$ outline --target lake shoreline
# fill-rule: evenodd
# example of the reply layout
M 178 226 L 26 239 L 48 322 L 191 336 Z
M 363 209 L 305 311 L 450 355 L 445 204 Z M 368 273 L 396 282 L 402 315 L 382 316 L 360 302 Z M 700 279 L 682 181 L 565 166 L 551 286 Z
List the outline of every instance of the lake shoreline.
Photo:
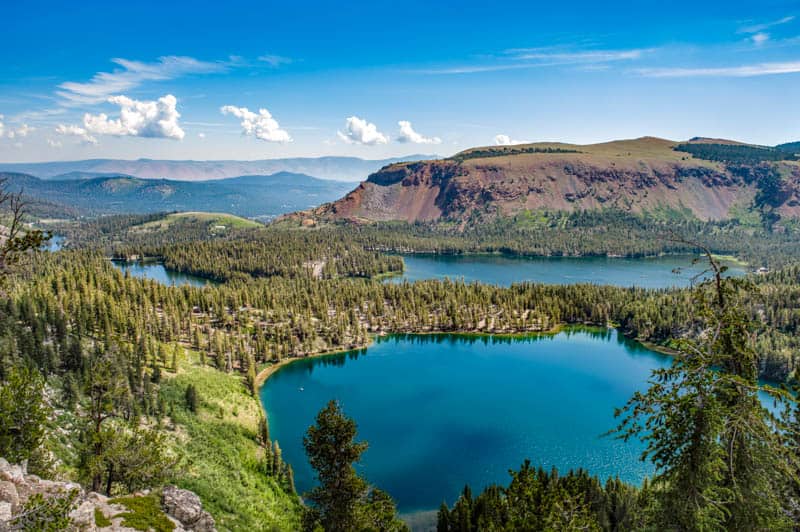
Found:
M 417 251 L 413 250 L 403 251 L 382 250 L 374 249 L 385 254 L 403 256 L 467 257 L 490 257 L 494 256 L 517 259 L 588 259 L 592 258 L 613 259 L 655 259 L 667 257 L 694 256 L 703 257 L 703 253 L 667 253 L 663 252 L 655 254 L 598 254 L 586 253 L 569 255 L 565 254 L 556 254 L 514 253 L 503 251 Z M 731 263 L 741 267 L 749 267 L 748 262 L 734 255 L 712 253 L 712 257 L 718 260 Z
M 260 390 L 266 383 L 270 377 L 280 369 L 290 364 L 304 360 L 335 356 L 366 349 L 375 343 L 375 339 L 379 337 L 398 336 L 455 336 L 467 338 L 489 338 L 494 337 L 508 339 L 521 339 L 539 337 L 555 336 L 563 332 L 576 331 L 609 330 L 616 331 L 628 340 L 636 342 L 646 347 L 650 350 L 665 354 L 676 354 L 664 351 L 655 344 L 651 346 L 640 340 L 628 336 L 618 328 L 608 325 L 586 324 L 566 324 L 557 324 L 548 330 L 540 331 L 505 332 L 453 331 L 397 331 L 376 333 L 370 334 L 368 342 L 364 345 L 319 352 L 298 356 L 289 356 L 260 370 L 255 379 L 256 389 Z
M 618 397 L 601 401 L 585 396 L 604 388 L 603 382 L 645 383 L 651 367 L 668 365 L 670 361 L 631 343 L 618 328 L 574 326 L 547 333 L 502 335 L 506 338 L 520 337 L 520 341 L 500 342 L 500 335 L 468 333 L 393 334 L 385 341 L 376 335 L 368 356 L 346 356 L 329 361 L 311 360 L 270 380 L 279 370 L 299 360 L 338 354 L 331 352 L 320 355 L 288 359 L 264 369 L 259 394 L 270 425 L 271 436 L 280 441 L 286 460 L 292 463 L 304 489 L 312 479 L 298 441 L 322 403 L 336 396 L 359 422 L 359 434 L 373 446 L 365 471 L 370 481 L 387 485 L 399 504 L 401 518 L 421 529 L 433 522 L 443 495 L 451 504 L 465 481 L 494 482 L 506 478 L 507 469 L 517 467 L 528 452 L 548 466 L 553 465 L 565 470 L 580 462 L 591 446 L 598 445 L 598 458 L 592 460 L 592 474 L 604 479 L 617 474 L 629 476 L 632 483 L 651 473 L 638 462 L 639 449 L 618 449 L 615 443 L 595 437 L 613 427 L 612 409 L 627 401 L 629 394 L 612 387 Z M 473 472 L 458 472 L 458 483 L 444 475 L 421 492 L 405 485 L 397 476 L 406 467 L 428 467 L 430 454 L 448 443 L 448 437 L 474 439 L 504 452 L 488 470 L 483 463 Z M 413 399 L 428 409 L 427 418 L 419 421 L 422 434 L 437 426 L 436 439 L 410 437 L 406 443 L 382 436 L 386 422 L 410 428 L 410 416 L 387 422 L 386 415 Z M 580 409 L 553 406 L 551 392 L 576 379 L 582 394 L 571 395 L 569 400 L 581 405 Z M 562 424 L 564 431 L 579 430 L 581 438 L 561 437 L 561 431 L 543 431 L 536 416 L 548 416 Z M 584 408 L 599 414 L 588 416 L 589 423 L 562 420 L 563 408 L 573 413 Z M 501 408 L 515 389 L 519 399 L 532 407 L 518 409 L 519 416 Z M 460 457 L 444 469 L 462 468 L 452 464 L 472 464 L 473 454 L 460 455 L 456 445 L 453 452 Z M 478 390 L 480 381 L 499 383 L 488 396 Z M 473 426 L 475 407 L 487 414 L 486 421 Z M 451 371 L 443 384 L 443 371 L 459 360 L 459 371 Z M 451 422 L 438 425 L 435 414 L 453 416 Z M 453 414 L 452 405 L 461 404 L 470 415 Z M 537 375 L 538 384 L 532 387 L 529 377 Z M 498 342 L 476 340 L 497 337 Z M 384 473 L 390 481 L 378 481 Z M 540 339 L 525 342 L 524 337 Z M 617 357 L 621 351 L 629 356 Z
M 584 256 L 541 256 L 511 255 L 504 253 L 472 253 L 450 254 L 412 253 L 402 255 L 404 267 L 402 272 L 384 276 L 379 280 L 394 284 L 410 283 L 418 281 L 448 278 L 469 283 L 479 282 L 483 284 L 506 287 L 528 282 L 551 285 L 568 285 L 579 284 L 608 285 L 626 288 L 659 289 L 678 289 L 689 288 L 697 284 L 700 276 L 706 278 L 703 261 L 696 255 L 686 254 L 664 254 L 640 257 Z M 743 277 L 752 274 L 752 268 L 740 260 L 732 261 L 733 257 L 714 255 L 728 270 L 727 276 Z

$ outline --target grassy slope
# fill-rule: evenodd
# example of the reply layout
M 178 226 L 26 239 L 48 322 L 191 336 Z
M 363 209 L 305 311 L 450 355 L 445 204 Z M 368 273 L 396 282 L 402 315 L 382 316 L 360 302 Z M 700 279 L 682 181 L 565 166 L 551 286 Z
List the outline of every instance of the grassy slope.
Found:
M 719 166 L 711 162 L 693 158 L 690 154 L 674 151 L 673 147 L 679 142 L 651 137 L 643 137 L 635 139 L 622 140 L 585 145 L 562 143 L 544 142 L 501 147 L 475 148 L 466 150 L 461 153 L 468 154 L 473 151 L 491 149 L 519 157 L 523 155 L 515 153 L 528 147 L 573 150 L 579 151 L 582 160 L 591 160 L 592 155 L 603 159 L 614 158 L 658 159 L 668 162 L 676 162 L 688 159 L 699 165 L 711 167 Z M 527 154 L 523 156 L 534 158 L 546 158 L 552 154 Z M 553 154 L 552 156 L 570 158 L 571 154 Z
M 167 403 L 174 405 L 173 417 L 176 435 L 176 450 L 183 458 L 183 467 L 174 480 L 179 486 L 193 491 L 200 496 L 204 506 L 214 517 L 220 530 L 297 530 L 299 526 L 300 506 L 298 499 L 285 493 L 276 483 L 261 472 L 263 454 L 256 442 L 257 423 L 261 409 L 259 401 L 248 393 L 240 377 L 198 366 L 196 353 L 190 353 L 190 360 L 180 362 L 178 374 L 166 373 L 161 389 Z M 188 384 L 194 384 L 201 402 L 196 415 L 185 409 L 184 393 Z
M 229 228 L 245 228 L 260 227 L 264 225 L 248 219 L 233 215 L 224 213 L 198 212 L 183 212 L 166 215 L 164 218 L 136 226 L 130 229 L 135 232 L 152 232 L 166 230 L 175 223 L 184 222 L 205 223 L 209 225 L 223 225 Z

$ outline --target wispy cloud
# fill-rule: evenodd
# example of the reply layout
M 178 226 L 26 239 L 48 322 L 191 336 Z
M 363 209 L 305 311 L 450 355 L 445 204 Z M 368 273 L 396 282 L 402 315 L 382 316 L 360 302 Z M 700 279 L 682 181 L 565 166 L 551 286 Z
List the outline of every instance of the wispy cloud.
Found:
M 611 63 L 623 61 L 636 61 L 655 51 L 655 48 L 615 49 L 572 49 L 565 47 L 538 47 L 536 48 L 515 48 L 506 50 L 496 56 L 491 57 L 491 62 L 480 63 L 422 70 L 417 72 L 431 74 L 464 74 L 537 68 L 574 65 L 584 68 L 589 67 L 599 70 Z
M 650 68 L 640 69 L 635 72 L 645 77 L 660 78 L 703 77 L 754 77 L 758 76 L 800 73 L 800 61 L 792 62 L 773 62 L 724 67 L 676 68 L 671 67 L 663 68 Z
M 284 65 L 293 63 L 292 59 L 288 57 L 272 54 L 266 54 L 258 57 L 258 61 L 265 63 L 274 68 Z
M 789 23 L 795 20 L 795 16 L 787 16 L 780 19 L 775 20 L 763 23 L 754 24 L 742 27 L 738 31 L 739 33 L 752 34 L 759 33 L 773 27 Z
M 44 122 L 49 121 L 53 117 L 65 114 L 67 111 L 62 108 L 48 108 L 32 111 L 24 111 L 19 113 L 14 116 L 14 119 L 18 121 L 35 122 Z
M 749 25 L 740 28 L 736 33 L 743 34 L 747 34 L 748 36 L 747 40 L 751 42 L 757 46 L 761 46 L 770 41 L 771 35 L 766 31 L 771 28 L 789 23 L 795 20 L 795 16 L 787 16 L 779 19 L 763 23 Z
M 752 35 L 750 39 L 754 44 L 758 46 L 762 45 L 767 42 L 770 38 L 769 34 L 763 32 L 759 32 Z
M 591 64 L 640 59 L 641 57 L 654 50 L 650 49 L 606 50 L 562 51 L 552 48 L 530 48 L 528 49 L 515 49 L 507 50 L 506 53 L 518 60 L 534 60 L 555 63 L 565 64 L 586 63 Z
M 225 71 L 232 63 L 221 61 L 208 62 L 185 56 L 164 56 L 159 58 L 154 62 L 146 62 L 117 58 L 111 60 L 120 67 L 111 72 L 97 72 L 88 82 L 65 82 L 60 84 L 56 93 L 61 99 L 62 104 L 68 106 L 99 103 L 107 100 L 110 96 L 128 91 L 139 86 L 146 81 L 154 81 L 169 80 L 192 74 L 205 74 Z

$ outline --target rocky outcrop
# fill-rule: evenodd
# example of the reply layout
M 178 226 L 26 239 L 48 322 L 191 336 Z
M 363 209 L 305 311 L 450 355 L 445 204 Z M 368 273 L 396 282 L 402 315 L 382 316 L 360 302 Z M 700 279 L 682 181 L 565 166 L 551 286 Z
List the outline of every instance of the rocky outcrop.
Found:
M 131 510 L 118 499 L 110 498 L 97 493 L 84 491 L 79 484 L 69 482 L 46 480 L 27 473 L 25 465 L 10 464 L 4 459 L 0 458 L 0 531 L 12 529 L 12 522 L 21 515 L 27 502 L 37 494 L 45 498 L 64 497 L 71 493 L 77 494 L 69 515 L 71 523 L 69 529 L 82 532 L 106 531 L 125 532 L 136 530 L 124 525 L 124 514 Z M 161 492 L 161 508 L 166 518 L 173 523 L 175 532 L 212 532 L 216 530 L 213 517 L 202 508 L 202 504 L 198 496 L 192 492 L 168 485 Z M 126 497 L 153 497 L 152 493 L 146 490 Z
M 172 486 L 167 486 L 162 493 L 162 505 L 167 514 L 178 520 L 186 530 L 191 530 L 195 532 L 211 532 L 215 530 L 215 523 L 213 517 L 202 508 L 202 504 L 198 496 L 193 492 Z
M 449 159 L 392 164 L 373 174 L 345 197 L 304 214 L 305 219 L 324 219 L 429 221 L 444 220 L 460 222 L 482 220 L 497 216 L 509 216 L 525 210 L 575 211 L 613 208 L 634 213 L 671 211 L 681 216 L 689 215 L 702 220 L 723 220 L 744 209 L 758 209 L 766 174 L 784 175 L 782 188 L 771 196 L 770 206 L 782 217 L 800 218 L 800 165 L 796 161 L 762 164 L 760 168 L 741 168 L 722 163 L 699 159 L 673 149 L 677 143 L 661 139 L 642 138 L 587 146 L 535 144 L 512 148 L 470 150 Z

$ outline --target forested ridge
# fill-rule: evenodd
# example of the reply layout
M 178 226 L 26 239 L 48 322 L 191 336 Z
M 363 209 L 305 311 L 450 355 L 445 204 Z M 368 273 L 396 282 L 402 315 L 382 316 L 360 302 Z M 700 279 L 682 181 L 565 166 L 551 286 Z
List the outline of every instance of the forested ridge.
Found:
M 358 262 L 371 260 L 360 251 L 399 253 L 500 253 L 518 256 L 611 256 L 640 257 L 671 253 L 692 253 L 696 248 L 682 241 L 688 239 L 710 246 L 716 253 L 735 255 L 754 268 L 765 266 L 775 269 L 800 257 L 797 226 L 790 221 L 767 224 L 761 217 L 747 221 L 702 222 L 673 211 L 655 212 L 645 216 L 610 209 L 569 213 L 554 211 L 529 211 L 510 217 L 465 227 L 441 222 L 384 222 L 363 224 L 340 222 L 305 228 L 298 219 L 287 218 L 264 228 L 231 230 L 216 234 L 208 221 L 185 219 L 173 221 L 167 230 L 151 230 L 152 223 L 161 215 L 105 217 L 82 223 L 62 223 L 51 227 L 54 232 L 67 237 L 69 247 L 94 248 L 114 257 L 157 256 L 171 260 L 174 268 L 185 272 L 224 278 L 223 268 L 214 261 L 221 260 L 232 270 L 261 276 L 269 273 L 257 271 L 256 263 L 277 263 L 276 252 L 287 252 L 286 262 L 294 261 L 297 254 L 286 246 L 307 245 L 306 260 L 319 260 L 322 256 L 359 255 Z M 203 255 L 192 256 L 183 242 L 212 241 L 202 244 Z M 380 266 L 363 264 L 365 271 L 380 272 Z M 274 269 L 284 271 L 295 266 L 275 264 Z M 373 253 L 374 260 L 386 263 L 385 259 Z M 335 273 L 347 274 L 347 269 Z
M 734 225 L 623 219 L 616 225 L 614 212 L 519 218 L 467 233 L 421 224 L 336 225 L 306 228 L 289 224 L 216 233 L 206 219 L 182 219 L 161 228 L 158 216 L 111 217 L 64 227 L 71 250 L 26 255 L 10 279 L 0 312 L 0 382 L 19 382 L 19 371 L 33 371 L 50 398 L 49 429 L 24 453 L 35 472 L 66 475 L 111 494 L 171 480 L 200 494 L 219 523 L 232 529 L 295 529 L 306 518 L 294 491 L 291 467 L 282 461 L 279 443 L 272 442 L 255 396 L 259 370 L 289 358 L 365 347 L 374 334 L 448 332 L 511 335 L 545 333 L 569 324 L 619 327 L 627 336 L 680 351 L 684 342 L 702 341 L 708 320 L 693 289 L 652 290 L 583 284 L 566 286 L 520 283 L 507 288 L 451 281 L 383 283 L 382 275 L 402 270 L 402 258 L 386 252 L 530 252 L 535 249 L 588 255 L 610 233 L 605 254 L 627 249 L 644 254 L 698 250 L 680 236 L 697 228 L 719 251 L 768 256 L 769 245 L 779 252 L 774 264 L 790 264 L 794 247 L 791 237 L 776 232 L 760 243 L 761 230 Z M 581 471 L 561 475 L 524 465 L 507 488 L 494 486 L 474 498 L 467 490 L 453 507 L 440 510 L 440 529 L 457 531 L 582 526 L 603 530 L 645 530 L 660 506 L 651 501 L 664 487 L 638 489 L 613 480 L 605 483 Z M 800 312 L 800 265 L 786 265 L 765 275 L 751 276 L 737 300 L 752 334 L 756 375 L 789 382 L 797 365 Z M 223 281 L 206 287 L 170 287 L 122 274 L 107 257 L 158 256 L 170 267 Z M 383 492 L 362 486 L 357 497 L 361 522 L 388 523 L 386 530 L 401 529 Z M 515 499 L 515 489 L 541 491 L 536 501 Z M 144 454 L 157 467 L 128 471 Z M 493 247 L 507 230 L 507 246 Z M 333 517 L 316 514 L 316 524 Z M 93 419 L 93 403 L 103 407 Z
M 235 303 L 206 304 L 206 308 L 230 307 L 229 319 L 246 317 L 245 324 L 255 315 L 275 317 L 261 321 L 276 339 L 274 349 L 297 354 L 362 344 L 365 332 L 464 331 L 506 333 L 547 330 L 560 324 L 579 323 L 619 326 L 629 337 L 667 346 L 672 340 L 696 333 L 686 290 L 635 290 L 611 287 L 518 285 L 509 289 L 430 282 L 393 285 L 376 282 L 383 275 L 402 271 L 402 258 L 386 252 L 424 252 L 453 253 L 485 252 L 559 254 L 590 254 L 594 242 L 606 246 L 605 253 L 643 255 L 697 251 L 684 240 L 687 234 L 710 244 L 715 252 L 760 257 L 771 266 L 789 263 L 800 253 L 795 235 L 748 229 L 738 225 L 686 221 L 666 223 L 614 212 L 531 216 L 522 220 L 509 220 L 468 232 L 450 231 L 427 224 L 334 225 L 308 229 L 285 224 L 261 229 L 246 229 L 214 236 L 203 223 L 186 221 L 171 225 L 169 231 L 138 232 L 142 219 L 108 218 L 67 233 L 74 247 L 90 246 L 100 253 L 122 256 L 158 256 L 172 269 L 222 281 L 233 281 L 209 291 L 216 298 L 236 290 Z M 759 288 L 748 307 L 764 328 L 759 340 L 762 376 L 784 381 L 795 368 L 799 314 L 798 266 L 791 266 L 752 278 Z M 288 319 L 288 315 L 312 316 L 300 326 Z M 99 255 L 80 252 L 80 260 L 99 260 Z M 167 243 L 166 236 L 174 233 L 179 243 Z M 111 268 L 98 262 L 84 269 Z M 257 294 L 268 294 L 268 309 Z M 506 245 L 494 246 L 506 234 Z M 251 308 L 239 310 L 243 299 Z M 124 243 L 129 234 L 135 244 Z M 288 323 L 297 330 L 285 332 Z

